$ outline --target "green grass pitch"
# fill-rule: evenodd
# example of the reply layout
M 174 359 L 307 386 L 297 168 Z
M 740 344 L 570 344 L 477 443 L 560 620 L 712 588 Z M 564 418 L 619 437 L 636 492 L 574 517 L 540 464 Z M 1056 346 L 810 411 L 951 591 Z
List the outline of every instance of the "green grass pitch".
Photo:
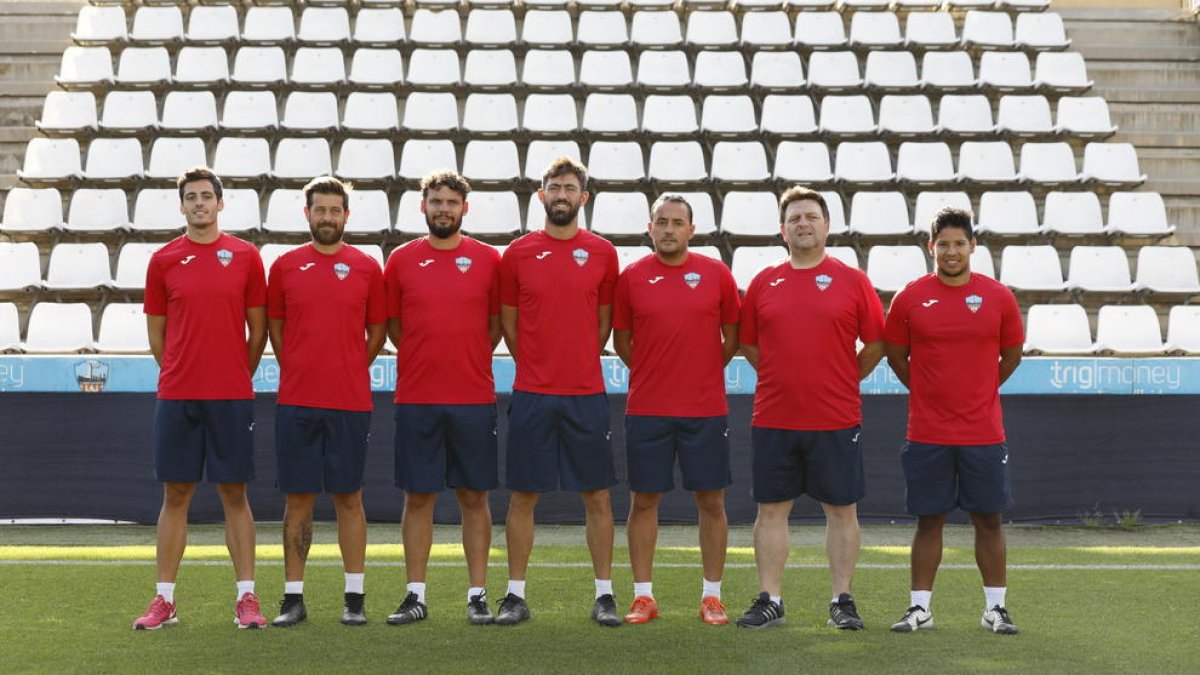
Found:
M 785 584 L 786 625 L 761 631 L 703 625 L 697 617 L 701 578 L 694 528 L 663 528 L 654 582 L 662 616 L 648 625 L 602 629 L 589 620 L 592 575 L 581 528 L 540 528 L 529 577 L 528 597 L 535 619 L 517 627 L 468 626 L 465 619 L 465 570 L 453 528 L 438 528 L 428 590 L 429 620 L 396 628 L 383 622 L 402 596 L 404 580 L 398 526 L 372 526 L 367 578 L 367 627 L 340 626 L 341 574 L 332 526 L 319 525 L 305 585 L 310 620 L 296 628 L 241 632 L 232 626 L 233 580 L 217 527 L 195 527 L 177 590 L 180 624 L 149 633 L 128 627 L 153 594 L 153 527 L 0 527 L 0 564 L 5 600 L 0 603 L 0 673 L 433 673 L 452 672 L 641 673 L 920 672 L 943 673 L 1200 673 L 1200 526 L 1148 526 L 1129 532 L 1100 528 L 1010 528 L 1009 606 L 1023 633 L 1010 637 L 992 635 L 978 626 L 983 600 L 970 549 L 970 529 L 951 527 L 934 597 L 935 629 L 899 636 L 886 630 L 907 606 L 907 526 L 867 526 L 854 591 L 868 630 L 852 634 L 825 627 L 829 590 L 819 527 L 796 526 Z M 744 610 L 757 591 L 749 530 L 734 528 L 723 596 L 732 618 Z M 260 525 L 258 589 L 269 620 L 281 596 L 283 576 L 278 526 Z M 497 529 L 488 586 L 494 608 L 504 593 L 503 531 Z M 626 549 L 617 548 L 614 581 L 622 610 L 632 598 Z

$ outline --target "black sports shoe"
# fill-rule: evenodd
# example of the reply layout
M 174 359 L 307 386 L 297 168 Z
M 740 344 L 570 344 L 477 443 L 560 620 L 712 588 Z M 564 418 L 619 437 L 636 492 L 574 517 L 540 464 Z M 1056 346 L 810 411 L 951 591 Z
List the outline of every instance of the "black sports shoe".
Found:
M 406 597 L 397 610 L 388 616 L 386 622 L 391 625 L 401 625 L 408 624 L 425 619 L 428 615 L 428 609 L 426 604 L 419 601 L 417 594 L 413 592 L 409 592 Z
M 843 593 L 838 596 L 837 601 L 830 604 L 828 625 L 843 630 L 860 630 L 864 628 L 863 622 L 859 616 L 852 596 L 848 593 Z
M 307 613 L 302 594 L 285 594 L 281 603 L 279 615 L 272 620 L 272 625 L 276 627 L 291 627 L 305 620 L 307 616 Z
M 341 621 L 343 625 L 352 626 L 360 626 L 367 623 L 367 619 L 364 606 L 365 594 L 348 592 L 344 594 L 344 609 Z
M 493 623 L 495 619 L 487 603 L 486 592 L 476 595 L 470 596 L 467 608 L 467 616 L 470 624 L 475 625 L 484 625 Z
M 981 623 L 982 627 L 998 634 L 1017 634 L 1019 631 L 1018 627 L 1013 623 L 1007 612 L 1006 608 L 1000 605 L 995 605 L 984 613 L 981 619 Z
M 618 614 L 614 596 L 611 594 L 604 594 L 596 599 L 591 612 L 591 618 L 599 624 L 603 626 L 613 627 L 620 626 L 622 622 L 622 617 Z
M 531 611 L 524 598 L 509 593 L 501 602 L 498 613 L 494 621 L 495 625 L 513 625 L 531 619 Z
M 782 602 L 776 603 L 770 599 L 770 595 L 766 592 L 762 592 L 754 601 L 752 605 L 742 616 L 737 618 L 735 622 L 739 627 L 754 628 L 763 628 L 784 623 L 785 612 Z

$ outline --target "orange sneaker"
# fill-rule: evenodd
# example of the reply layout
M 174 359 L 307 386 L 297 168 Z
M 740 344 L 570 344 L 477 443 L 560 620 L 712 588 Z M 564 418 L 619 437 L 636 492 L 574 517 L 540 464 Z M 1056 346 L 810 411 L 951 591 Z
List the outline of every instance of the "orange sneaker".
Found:
M 702 599 L 701 603 L 700 616 L 705 623 L 711 625 L 725 625 L 729 622 L 724 605 L 719 598 L 712 596 L 707 596 Z
M 653 597 L 647 596 L 637 596 L 633 601 L 629 611 L 624 618 L 625 622 L 631 624 L 642 624 L 647 623 L 658 616 L 656 601 Z

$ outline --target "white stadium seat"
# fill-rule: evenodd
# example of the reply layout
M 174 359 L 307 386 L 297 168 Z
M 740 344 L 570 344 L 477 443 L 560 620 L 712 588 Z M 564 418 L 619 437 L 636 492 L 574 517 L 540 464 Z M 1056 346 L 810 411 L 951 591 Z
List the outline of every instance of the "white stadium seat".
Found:
M 648 134 L 659 135 L 692 135 L 699 130 L 695 104 L 690 96 L 649 95 L 645 98 L 642 117 L 642 130 Z
M 301 14 L 297 38 L 301 43 L 327 45 L 335 45 L 348 42 L 351 37 L 349 16 L 345 8 L 335 7 L 310 7 L 305 8 Z
M 445 169 L 455 170 L 459 168 L 454 144 L 451 140 L 437 139 L 422 140 L 414 139 L 404 143 L 400 158 L 399 175 L 406 178 L 414 178 L 423 176 L 433 171 Z
M 171 132 L 195 134 L 202 134 L 217 128 L 218 124 L 216 101 L 212 92 L 204 91 L 173 91 L 167 93 L 163 101 L 163 108 L 160 128 Z
M 473 88 L 506 89 L 510 88 L 517 83 L 517 72 L 515 56 L 511 50 L 483 49 L 475 49 L 468 53 L 464 64 L 463 80 L 466 85 Z
M 1058 99 L 1055 129 L 1058 133 L 1077 136 L 1105 138 L 1116 132 L 1117 128 L 1111 121 L 1109 110 L 1106 100 L 1100 96 L 1082 97 L 1064 96 Z
M 273 93 L 266 91 L 230 91 L 225 97 L 220 125 L 224 129 L 253 130 L 272 130 L 279 126 L 276 97 Z
M 1038 50 L 1057 50 L 1067 48 L 1072 42 L 1067 36 L 1061 15 L 1054 12 L 1041 12 L 1019 14 L 1016 19 L 1014 36 L 1016 45 L 1022 48 Z
M 605 191 L 597 195 L 592 206 L 591 229 L 598 234 L 609 236 L 622 236 L 639 235 L 645 233 L 650 219 L 649 202 L 645 195 L 639 192 L 613 192 Z
M 1031 305 L 1028 313 L 1024 351 L 1050 355 L 1070 355 L 1091 354 L 1093 346 L 1091 331 L 1086 310 L 1079 304 L 1049 305 Z
M 311 229 L 304 215 L 305 199 L 302 189 L 277 189 L 272 192 L 268 200 L 266 216 L 262 227 L 268 232 L 281 233 L 308 233 Z M 269 270 L 269 265 L 264 254 L 264 264 Z
M 76 190 L 72 196 L 66 224 L 64 229 L 68 231 L 85 232 L 107 232 L 126 228 L 129 224 L 129 216 L 127 199 L 123 189 L 96 189 L 86 188 Z
M 47 270 L 45 288 L 52 290 L 64 290 L 97 289 L 110 286 L 112 282 L 108 249 L 104 243 L 62 243 L 54 246 L 51 252 Z
M 586 49 L 597 47 L 615 47 L 624 45 L 629 39 L 628 31 L 624 14 L 618 11 L 583 11 L 579 13 L 576 39 L 578 43 Z
M 21 346 L 18 311 L 15 304 L 11 302 L 2 302 L 0 306 L 0 352 L 19 351 Z
M 901 92 L 915 90 L 920 87 L 920 80 L 918 76 L 916 61 L 912 53 L 904 51 L 874 51 L 867 55 L 864 77 L 865 85 L 876 90 Z
M 686 87 L 692 82 L 686 55 L 683 51 L 664 51 L 648 50 L 642 52 L 639 58 L 637 72 L 637 84 L 651 89 L 672 89 Z
M 1146 179 L 1146 175 L 1140 172 L 1136 151 L 1132 143 L 1106 143 L 1092 142 L 1085 146 L 1081 179 L 1096 184 L 1118 187 L 1128 187 L 1142 184 Z
M 273 168 L 273 175 L 278 178 L 300 180 L 306 182 L 314 176 L 332 175 L 331 153 L 328 141 L 323 138 L 284 138 L 277 144 L 274 155 Z
M 855 12 L 851 17 L 849 40 L 851 46 L 869 49 L 879 49 L 900 46 L 903 41 L 897 16 L 893 12 L 882 11 L 880 12 Z
M 384 133 L 398 129 L 400 125 L 397 101 L 395 95 L 389 92 L 364 92 L 357 91 L 349 93 L 345 101 L 341 126 L 348 131 L 356 133 Z
M 41 262 L 38 246 L 32 242 L 0 242 L 0 291 L 34 290 L 42 287 Z
M 1034 246 L 1008 246 L 1002 251 L 1000 269 L 1001 274 L 999 280 L 1004 284 L 1014 289 L 1026 291 L 1061 291 L 1065 287 L 1060 260 L 1057 252 L 1052 245 L 1036 245 Z
M 873 245 L 868 254 L 866 272 L 872 283 L 877 290 L 885 292 L 896 292 L 902 289 L 910 282 L 928 273 L 925 253 L 919 246 L 887 246 Z
M 94 342 L 91 311 L 85 303 L 69 303 L 41 302 L 34 305 L 30 313 L 25 342 L 21 347 L 26 353 L 72 353 L 93 350 Z
M 387 193 L 382 190 L 371 190 L 355 189 L 350 192 L 349 206 L 350 216 L 347 221 L 345 232 L 349 234 L 370 234 L 375 235 L 388 232 L 391 228 L 392 221 L 389 202 Z
M 1192 355 L 1200 354 L 1200 307 L 1194 306 L 1176 306 L 1171 308 L 1168 319 L 1167 338 L 1164 348 L 1169 353 Z
M 755 183 L 767 180 L 771 175 L 765 148 L 762 143 L 755 141 L 740 142 L 724 141 L 715 144 L 712 155 L 711 176 L 713 180 L 730 183 Z
M 141 303 L 111 303 L 106 305 L 102 313 L 95 348 L 101 353 L 149 353 L 150 349 L 145 315 Z
M 979 74 L 979 82 L 981 86 L 1003 92 L 1022 91 L 1030 89 L 1034 84 L 1028 58 L 1023 52 L 986 52 L 980 57 Z
M 976 229 L 981 233 L 1011 236 L 1026 236 L 1039 234 L 1042 230 L 1033 196 L 1030 192 L 995 192 L 986 192 L 981 196 Z
M 1005 95 L 1001 97 L 997 117 L 997 127 L 999 132 L 1017 136 L 1030 137 L 1045 136 L 1055 133 L 1051 117 L 1051 111 L 1049 103 L 1045 97 L 1040 95 Z
M 959 175 L 962 180 L 979 184 L 996 185 L 1015 182 L 1019 178 L 1015 172 L 1011 148 L 1008 143 L 1000 141 L 988 142 L 967 141 L 962 144 L 959 151 Z
M 104 6 L 84 5 L 78 12 L 75 29 L 71 34 L 71 39 L 80 44 L 91 44 L 123 41 L 128 37 L 126 25 L 126 17 L 124 8 L 119 6 Z
M 11 232 L 23 231 L 30 232 L 45 231 L 60 228 L 64 225 L 62 197 L 59 191 L 53 188 L 38 189 L 21 187 L 14 187 L 6 196 L 0 229 Z
M 347 81 L 344 57 L 340 49 L 332 47 L 313 48 L 303 47 L 298 49 L 293 57 L 290 81 L 294 85 L 324 88 L 339 85 Z
M 892 236 L 912 233 L 912 228 L 909 219 L 907 200 L 902 192 L 864 192 L 856 192 L 851 199 L 850 219 L 848 224 L 850 233 L 865 236 Z
M 1136 290 L 1156 294 L 1182 294 L 1187 295 L 1200 294 L 1200 279 L 1198 275 L 1195 255 L 1188 246 L 1143 246 L 1138 251 L 1136 269 Z
M 510 191 L 498 192 L 475 191 L 471 192 L 469 196 L 470 207 L 463 220 L 463 230 L 474 235 L 499 235 L 512 236 L 521 231 L 520 211 L 517 196 Z
M 579 85 L 592 89 L 623 89 L 633 84 L 633 73 L 629 55 L 623 51 L 585 51 L 581 59 L 579 67 Z
M 257 191 L 253 189 L 235 189 L 225 188 L 223 200 L 226 208 L 221 212 L 220 223 L 222 230 L 232 232 L 251 232 L 260 229 L 262 224 L 262 218 L 260 200 Z
M 1014 46 L 1013 29 L 1012 23 L 1007 13 L 969 10 L 966 14 L 963 24 L 962 41 L 965 46 L 990 49 L 1010 48 Z
M 960 51 L 936 52 L 925 52 L 922 58 L 921 77 L 921 85 L 928 90 L 941 90 L 946 91 L 972 89 L 978 84 L 972 60 L 968 54 Z
M 877 129 L 875 118 L 870 99 L 863 95 L 841 96 L 830 95 L 823 98 L 821 102 L 819 131 L 827 135 L 841 139 L 854 136 L 873 136 Z
M 184 36 L 184 27 L 182 14 L 179 8 L 174 6 L 155 7 L 147 6 L 141 6 L 135 12 L 129 37 L 132 42 L 148 44 L 163 44 L 181 41 Z
M 112 56 L 107 47 L 90 47 L 70 46 L 64 51 L 59 72 L 54 81 L 65 87 L 111 83 L 114 79 Z M 166 56 L 166 50 L 162 49 L 162 55 Z M 128 49 L 124 52 L 132 51 Z
M 1159 320 L 1153 307 L 1145 305 L 1107 305 L 1100 308 L 1097 319 L 1096 341 L 1093 350 L 1098 354 L 1145 355 L 1163 354 L 1164 346 Z
M 573 86 L 576 82 L 576 70 L 575 61 L 570 51 L 558 50 L 535 49 L 526 53 L 522 70 L 521 80 L 525 85 L 538 89 L 561 89 Z
M 200 5 L 191 8 L 188 17 L 186 39 L 188 43 L 197 45 L 212 43 L 221 43 L 237 39 L 240 35 L 239 21 L 236 9 L 231 5 L 208 6 Z
M 1111 234 L 1120 234 L 1136 236 L 1166 236 L 1174 232 L 1175 226 L 1169 223 L 1167 219 L 1165 204 L 1161 195 L 1156 192 L 1137 193 L 1133 192 L 1114 192 L 1110 197 L 1108 207 L 1108 220 L 1105 230 Z
M 155 96 L 152 91 L 110 91 L 104 98 L 102 115 L 98 126 L 106 132 L 137 132 L 157 127 L 159 118 Z
M 139 290 L 144 288 L 148 265 L 153 253 L 162 247 L 163 243 L 130 242 L 122 246 L 118 256 L 114 278 L 113 287 L 120 290 Z
M 912 12 L 907 15 L 905 25 L 905 45 L 910 49 L 948 49 L 959 45 L 959 40 L 952 15 L 948 12 L 938 12 Z
M 304 92 L 296 91 L 289 94 L 285 102 L 281 129 L 292 132 L 315 132 L 336 131 L 339 127 L 338 104 L 337 96 L 331 92 Z
M 650 152 L 648 174 L 651 179 L 667 183 L 684 183 L 702 181 L 707 177 L 708 173 L 700 143 L 695 141 L 682 141 L 678 142 L 660 141 L 652 144 Z
M 213 170 L 220 176 L 235 178 L 255 178 L 268 176 L 272 173 L 270 150 L 267 140 L 263 138 L 230 137 L 219 139 L 214 153 Z
M 1019 179 L 1023 182 L 1036 184 L 1042 186 L 1062 186 L 1079 183 L 1080 175 L 1076 167 L 1074 153 L 1069 144 L 1064 142 L 1050 143 L 1031 143 L 1023 144 L 1021 151 Z
M 397 85 L 403 82 L 403 56 L 399 50 L 393 49 L 359 48 L 355 51 L 352 59 L 348 80 L 353 86 L 368 88 L 385 88 Z
M 522 128 L 532 133 L 541 133 L 558 135 L 572 133 L 578 128 L 578 113 L 574 98 L 567 94 L 531 94 L 526 99 L 522 121 Z
M 770 246 L 738 246 L 733 252 L 731 271 L 740 290 L 746 290 L 756 275 L 766 268 L 780 263 L 787 259 L 789 253 L 785 247 L 776 245 Z
M 88 92 L 51 91 L 47 94 L 43 104 L 41 117 L 37 122 L 37 128 L 45 132 L 78 132 L 97 129 L 98 124 L 95 94 Z
M 795 40 L 798 46 L 825 49 L 844 47 L 847 43 L 847 39 L 845 25 L 840 12 L 801 12 L 796 16 L 795 31 Z
M 474 93 L 467 96 L 463 114 L 462 127 L 474 137 L 479 137 L 511 134 L 519 129 L 519 120 L 516 99 L 512 94 L 502 93 Z
M 845 142 L 838 145 L 835 154 L 835 166 L 834 173 L 837 180 L 852 183 L 867 184 L 890 183 L 894 177 L 889 153 L 885 144 L 881 142 Z
M 619 182 L 640 181 L 645 178 L 645 162 L 640 144 L 633 142 L 615 142 L 601 141 L 592 144 L 587 164 L 591 178 L 601 181 L 610 181 Z
M 343 141 L 339 149 L 336 173 L 337 177 L 354 181 L 387 181 L 395 177 L 396 169 L 393 143 L 386 139 L 373 139 L 351 138 Z
M 763 133 L 784 136 L 798 136 L 814 134 L 817 130 L 816 118 L 811 98 L 803 95 L 770 94 L 763 99 L 760 128 Z
M 703 51 L 696 55 L 693 83 L 696 87 L 711 89 L 721 89 L 742 87 L 748 83 L 744 58 L 740 52 L 728 51 Z
M 711 95 L 704 98 L 701 117 L 701 129 L 709 134 L 742 135 L 757 131 L 758 125 L 753 100 L 748 96 Z
M 425 87 L 449 87 L 457 85 L 461 78 L 459 57 L 456 51 L 449 49 L 422 49 L 413 49 L 409 59 L 407 80 L 409 84 Z
M 141 178 L 144 172 L 142 146 L 137 138 L 96 138 L 89 144 L 87 160 L 84 176 L 88 181 L 121 182 Z M 178 141 L 193 140 L 203 146 L 203 141 L 199 139 L 173 139 Z M 168 140 L 161 138 L 155 141 L 155 147 Z M 190 166 L 206 164 L 202 161 L 190 163 Z M 174 171 L 170 177 L 177 177 L 180 171 Z M 153 147 L 150 159 L 154 159 Z M 154 176 L 158 174 L 148 174 Z
M 1096 235 L 1103 234 L 1104 226 L 1099 199 L 1094 192 L 1067 192 L 1053 191 L 1046 194 L 1044 205 L 1043 228 L 1046 232 L 1068 235 Z
M 941 209 L 949 207 L 961 209 L 974 215 L 970 198 L 965 192 L 957 191 L 946 192 L 930 191 L 923 191 L 917 195 L 914 206 L 913 231 L 917 233 L 929 233 L 934 217 Z
M 778 200 L 772 192 L 756 192 L 734 191 L 725 194 L 721 218 L 721 231 L 732 236 L 772 237 L 779 235 L 779 221 Z
M 785 141 L 778 144 L 773 171 L 773 177 L 780 180 L 802 183 L 821 183 L 833 180 L 829 150 L 824 142 L 816 142 Z
M 1130 273 L 1128 256 L 1120 246 L 1076 246 L 1071 249 L 1067 282 L 1068 290 L 1084 292 L 1117 293 L 1127 293 L 1134 290 Z
M 167 232 L 183 230 L 187 221 L 180 210 L 180 202 L 177 189 L 143 189 L 138 192 L 134 202 L 133 216 L 130 226 L 135 232 Z M 220 223 L 222 230 L 228 230 L 228 194 L 230 190 L 225 190 L 226 209 L 221 212 Z
M 492 182 L 510 182 L 520 177 L 521 171 L 516 143 L 508 140 L 497 141 L 473 140 L 467 143 L 464 153 L 462 168 L 463 175 L 473 182 L 485 181 Z
M 799 54 L 790 51 L 780 52 L 772 52 L 762 51 L 754 54 L 751 64 L 750 86 L 767 90 L 791 90 L 803 87 L 805 83 L 804 69 Z
M 1033 83 L 1039 90 L 1062 92 L 1078 92 L 1087 90 L 1092 86 L 1092 82 L 1088 77 L 1085 63 L 1082 55 L 1077 52 L 1043 52 L 1038 54 L 1035 67 L 1036 76 Z
M 226 51 L 220 47 L 193 47 L 185 46 L 179 51 L 176 61 L 174 80 L 175 84 L 212 86 L 229 81 L 229 66 Z M 155 48 L 162 51 L 157 53 L 166 56 L 166 49 Z
M 946 143 L 940 142 L 905 142 L 900 145 L 897 157 L 897 179 L 903 184 L 922 186 L 934 186 L 955 182 L 955 174 L 950 149 Z
M 974 94 L 970 95 L 946 95 L 939 100 L 937 129 L 949 135 L 960 136 L 989 136 L 997 129 L 993 121 L 991 104 L 987 97 L 982 95 Z
M 27 145 L 22 169 L 17 172 L 21 179 L 34 182 L 47 181 L 66 181 L 82 177 L 80 148 L 78 141 L 72 138 L 61 139 L 37 138 L 30 139 Z
M 353 39 L 354 43 L 362 45 L 370 44 L 375 45 L 386 45 L 401 42 L 405 39 L 406 35 L 403 12 L 397 7 L 388 7 L 378 8 L 364 7 L 356 14 Z
M 811 87 L 831 91 L 855 89 L 863 85 L 857 56 L 852 52 L 814 52 L 810 57 L 808 64 L 808 80 Z
M 283 6 L 252 6 L 246 11 L 241 39 L 248 43 L 263 43 L 274 44 L 290 41 L 295 38 L 295 24 L 291 7 Z
M 524 177 L 540 183 L 545 170 L 557 157 L 566 156 L 580 162 L 581 155 L 578 143 L 570 140 L 534 140 L 529 143 L 526 153 L 526 159 Z
M 635 132 L 638 128 L 637 103 L 631 94 L 612 94 L 594 93 L 587 96 L 582 121 L 582 129 L 588 133 L 600 135 L 624 136 Z M 515 102 L 512 110 L 515 117 Z
M 516 22 L 513 12 L 508 9 L 472 9 L 467 18 L 465 33 L 465 39 L 466 43 L 475 47 L 483 46 L 487 47 L 510 46 L 517 42 L 517 33 Z

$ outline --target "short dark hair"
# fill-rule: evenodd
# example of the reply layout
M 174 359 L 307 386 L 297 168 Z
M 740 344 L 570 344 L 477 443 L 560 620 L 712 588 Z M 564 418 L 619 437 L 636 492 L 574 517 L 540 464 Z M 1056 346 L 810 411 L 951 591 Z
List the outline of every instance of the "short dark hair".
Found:
M 443 187 L 449 188 L 459 194 L 465 202 L 472 188 L 466 179 L 453 170 L 444 169 L 434 171 L 423 177 L 420 183 L 421 194 L 423 201 L 428 195 L 428 191 Z
M 338 195 L 342 197 L 344 209 L 349 210 L 349 194 L 353 186 L 332 176 L 322 176 L 313 179 L 303 187 L 303 191 L 305 198 L 306 208 L 312 208 L 313 195 L 320 194 Z
M 819 206 L 826 222 L 829 222 L 829 211 L 825 198 L 817 191 L 801 186 L 793 186 L 785 191 L 780 199 L 779 206 L 779 214 L 780 224 L 783 224 L 788 206 L 792 203 L 798 201 L 811 201 L 816 202 Z
M 942 230 L 949 228 L 958 228 L 964 230 L 969 240 L 975 237 L 972 224 L 973 214 L 966 210 L 953 207 L 944 207 L 935 214 L 931 224 L 931 240 L 935 239 Z
M 676 193 L 662 193 L 654 202 L 651 208 L 651 215 L 653 219 L 660 208 L 667 203 L 672 203 L 681 204 L 686 208 L 688 221 L 690 224 L 693 220 L 693 210 L 689 202 L 685 199 L 683 195 Z
M 200 166 L 196 166 L 187 169 L 181 173 L 176 182 L 181 202 L 184 200 L 184 188 L 187 183 L 205 180 L 209 181 L 213 188 L 213 192 L 218 199 L 223 199 L 223 188 L 220 180 L 212 170 L 206 167 Z
M 560 156 L 551 162 L 545 171 L 542 178 L 542 184 L 543 188 L 547 185 L 550 180 L 564 175 L 568 173 L 573 174 L 580 182 L 581 189 L 587 190 L 588 173 L 586 167 L 578 161 L 566 156 Z

